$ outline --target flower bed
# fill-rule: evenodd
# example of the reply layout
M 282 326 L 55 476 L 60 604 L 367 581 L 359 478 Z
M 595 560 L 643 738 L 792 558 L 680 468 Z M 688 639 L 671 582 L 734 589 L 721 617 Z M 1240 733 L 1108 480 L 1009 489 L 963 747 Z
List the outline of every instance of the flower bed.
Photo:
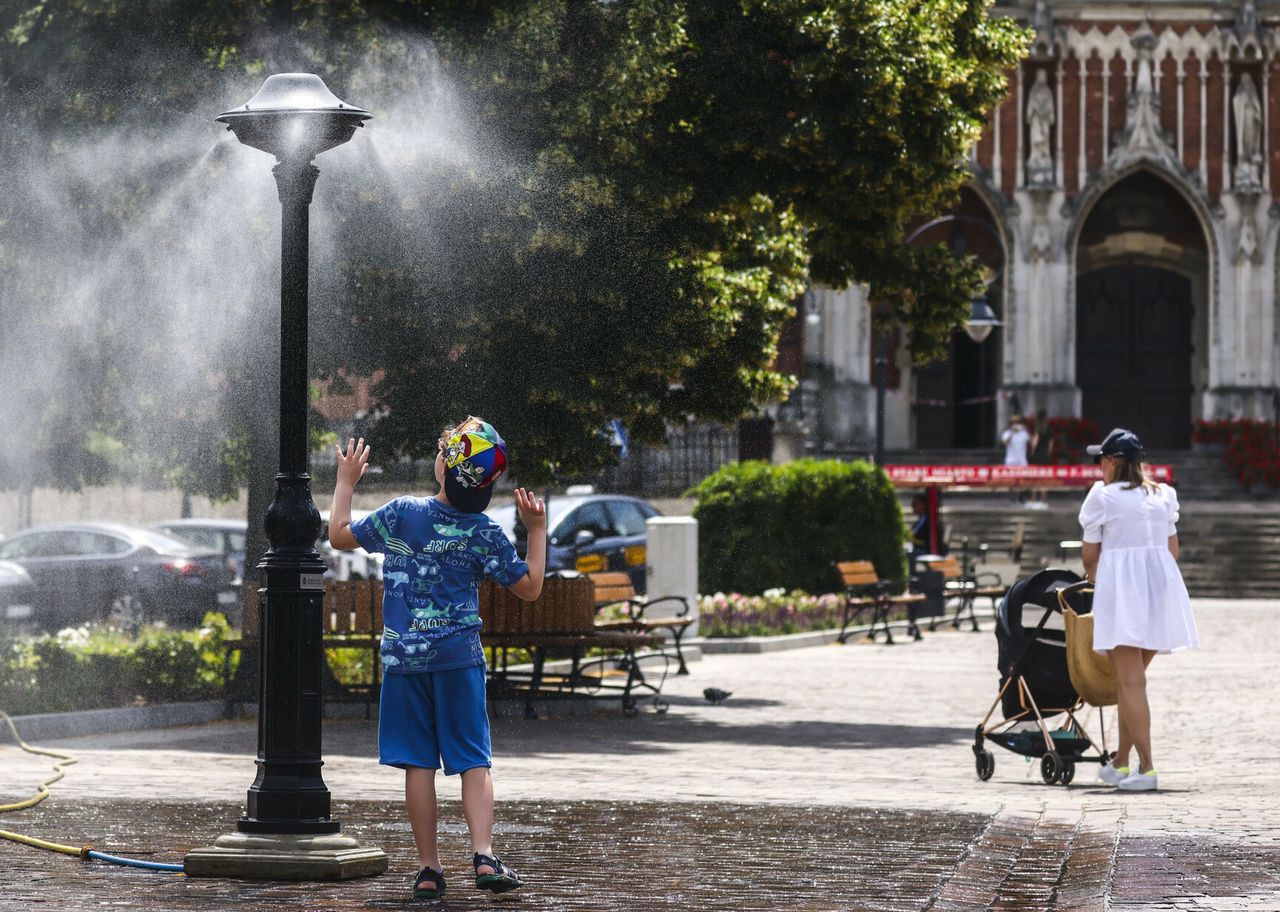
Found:
M 788 593 L 780 589 L 771 589 L 758 596 L 718 593 L 701 597 L 699 608 L 699 632 L 701 636 L 711 638 L 738 638 L 750 636 L 788 634 L 815 630 L 838 629 L 841 625 L 843 610 L 843 596 L 836 594 L 812 595 L 798 591 Z
M 1277 442 L 1275 425 L 1270 422 L 1250 419 L 1224 419 L 1209 421 L 1197 421 L 1193 433 L 1193 441 L 1197 443 L 1223 445 L 1223 459 L 1242 484 L 1247 487 L 1261 483 L 1272 489 L 1280 488 L 1280 446 Z

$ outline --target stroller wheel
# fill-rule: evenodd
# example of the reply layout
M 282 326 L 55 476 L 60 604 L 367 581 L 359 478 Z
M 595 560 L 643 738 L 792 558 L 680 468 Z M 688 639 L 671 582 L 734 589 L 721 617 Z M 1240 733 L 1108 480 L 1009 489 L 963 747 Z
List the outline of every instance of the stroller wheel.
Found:
M 1060 755 L 1055 750 L 1043 755 L 1041 762 L 1041 772 L 1044 783 L 1052 785 L 1057 782 L 1063 774 L 1064 768 L 1064 763 Z
M 982 750 L 975 753 L 975 761 L 977 776 L 982 781 L 986 781 L 990 779 L 994 771 L 995 762 L 993 754 L 990 751 Z
M 1075 763 L 1072 761 L 1064 761 L 1064 765 L 1059 778 L 1060 785 L 1067 786 L 1073 781 L 1075 773 Z

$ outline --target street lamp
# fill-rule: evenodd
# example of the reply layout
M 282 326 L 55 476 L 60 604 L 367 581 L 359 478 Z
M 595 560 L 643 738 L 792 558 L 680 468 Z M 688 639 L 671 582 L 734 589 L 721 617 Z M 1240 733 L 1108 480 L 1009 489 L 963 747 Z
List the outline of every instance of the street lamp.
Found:
M 879 342 L 874 362 L 876 366 L 876 438 L 875 461 L 877 465 L 884 465 L 884 441 L 885 403 L 890 335 L 884 324 L 889 312 L 887 307 L 882 306 L 877 309 Z M 981 345 L 994 329 L 1003 325 L 989 305 L 985 293 L 972 299 L 970 314 L 965 323 L 965 333 L 976 343 Z M 999 236 L 991 225 L 975 217 L 961 214 L 949 214 L 930 221 L 918 227 L 905 239 L 904 244 L 909 245 L 933 228 L 952 222 L 974 225 L 986 231 L 1000 244 Z M 999 278 L 1004 268 L 1003 258 L 999 268 L 986 279 L 987 290 Z
M 965 331 L 972 341 L 978 344 L 983 343 L 994 329 L 1003 325 L 989 305 L 985 293 L 981 296 L 972 299 L 970 316 L 965 325 Z
M 330 795 L 321 776 L 323 562 L 315 548 L 321 525 L 307 473 L 307 358 L 309 207 L 319 170 L 310 163 L 315 156 L 349 140 L 370 114 L 339 101 L 315 74 L 271 75 L 251 101 L 216 117 L 243 143 L 276 156 L 274 171 L 282 210 L 281 252 L 280 457 L 275 496 L 263 523 L 270 546 L 258 568 L 266 573 L 260 624 L 261 664 L 258 716 L 257 776 L 248 791 L 246 815 L 238 820 L 235 833 L 221 836 L 213 847 L 195 850 L 185 858 L 186 874 L 284 879 L 337 879 L 382 873 L 388 864 L 384 853 L 340 835 L 340 822 L 331 816 Z

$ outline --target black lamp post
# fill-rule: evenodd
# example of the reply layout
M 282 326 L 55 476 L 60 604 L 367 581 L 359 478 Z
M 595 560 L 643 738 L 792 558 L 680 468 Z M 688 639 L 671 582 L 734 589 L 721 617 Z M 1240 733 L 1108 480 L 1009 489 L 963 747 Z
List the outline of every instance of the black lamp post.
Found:
M 356 876 L 384 871 L 387 862 L 380 850 L 356 850 L 354 840 L 339 838 L 340 824 L 330 813 L 330 794 L 321 776 L 323 562 L 314 546 L 322 524 L 311 494 L 307 466 L 307 338 L 309 257 L 309 208 L 318 171 L 310 162 L 320 153 L 346 142 L 371 114 L 338 100 L 315 74 L 272 75 L 248 104 L 217 116 L 245 144 L 270 153 L 279 160 L 274 169 L 282 211 L 281 256 L 280 460 L 275 497 L 264 518 L 269 548 L 258 567 L 266 576 L 260 623 L 261 665 L 259 700 L 257 774 L 248 791 L 246 815 L 237 822 L 237 833 L 260 840 L 221 837 L 217 847 L 232 850 L 233 859 L 202 849 L 187 856 L 188 873 L 295 878 Z M 280 864 L 280 855 L 293 855 Z

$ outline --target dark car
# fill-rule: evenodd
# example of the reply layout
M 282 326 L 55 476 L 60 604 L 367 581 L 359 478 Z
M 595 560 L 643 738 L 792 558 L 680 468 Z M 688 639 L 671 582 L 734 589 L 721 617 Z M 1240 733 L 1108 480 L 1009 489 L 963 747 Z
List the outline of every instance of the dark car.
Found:
M 8 561 L 0 561 L 0 627 L 26 627 L 33 623 L 36 590 L 30 575 L 18 564 Z
M 34 624 L 48 631 L 99 620 L 128 625 L 151 621 L 186 627 L 196 626 L 208 610 L 223 610 L 239 601 L 231 570 L 221 553 L 192 547 L 177 539 L 154 530 L 113 523 L 88 522 L 44 525 L 21 531 L 0 543 L 0 559 L 18 564 L 28 573 L 35 586 Z
M 151 528 L 181 540 L 198 549 L 218 551 L 223 555 L 232 569 L 237 583 L 243 580 L 246 550 L 247 522 L 243 520 L 221 519 L 184 518 L 152 524 Z
M 646 519 L 661 514 L 653 505 L 639 498 L 612 494 L 588 494 L 584 495 L 559 495 L 548 498 L 548 544 L 547 571 L 576 570 L 581 572 L 628 571 L 637 593 L 644 593 L 646 582 L 647 538 Z M 515 506 L 507 505 L 486 512 L 515 541 Z

